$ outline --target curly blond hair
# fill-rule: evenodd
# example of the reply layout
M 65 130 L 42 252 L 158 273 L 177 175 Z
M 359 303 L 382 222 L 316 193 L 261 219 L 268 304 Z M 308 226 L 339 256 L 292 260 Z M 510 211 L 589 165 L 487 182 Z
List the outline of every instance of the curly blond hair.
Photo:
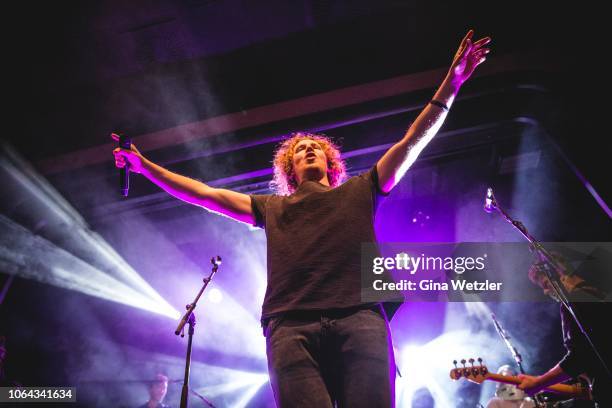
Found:
M 308 139 L 316 141 L 321 147 L 327 158 L 327 176 L 331 187 L 336 187 L 342 183 L 346 177 L 346 171 L 345 164 L 341 157 L 340 149 L 330 138 L 324 135 L 305 132 L 296 132 L 280 143 L 275 152 L 273 162 L 274 176 L 269 186 L 279 195 L 289 195 L 295 192 L 298 186 L 293 167 L 293 159 L 294 149 L 297 144 L 304 139 Z

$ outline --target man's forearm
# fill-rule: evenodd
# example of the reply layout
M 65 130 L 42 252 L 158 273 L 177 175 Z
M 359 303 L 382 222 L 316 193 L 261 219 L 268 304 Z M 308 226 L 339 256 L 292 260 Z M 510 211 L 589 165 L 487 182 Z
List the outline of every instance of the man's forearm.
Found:
M 251 199 L 248 195 L 230 190 L 211 187 L 202 182 L 172 172 L 148 160 L 143 158 L 141 173 L 155 184 L 173 196 L 188 203 L 200 206 L 218 214 L 222 214 L 239 221 L 249 224 L 253 224 L 254 220 L 251 204 Z
M 444 122 L 448 112 L 443 108 L 434 104 L 428 103 L 421 112 L 409 128 L 404 136 L 400 141 L 390 148 L 377 164 L 381 189 L 386 192 L 390 191 L 399 181 L 416 160 L 422 151 L 437 133 Z M 448 108 L 452 104 L 459 89 L 459 86 L 453 84 L 447 75 L 435 94 L 434 99 L 439 102 L 445 104 Z
M 201 205 L 206 195 L 206 191 L 210 189 L 210 187 L 201 182 L 179 174 L 170 171 L 154 163 L 147 159 L 143 159 L 141 174 L 158 186 L 175 197 L 192 204 Z
M 408 130 L 405 136 L 410 146 L 420 145 L 420 151 L 433 138 L 443 124 L 448 112 L 443 108 L 439 106 L 431 104 L 427 104 Z M 435 94 L 432 100 L 442 103 L 450 109 L 459 90 L 459 85 L 453 84 L 448 75 L 441 84 Z

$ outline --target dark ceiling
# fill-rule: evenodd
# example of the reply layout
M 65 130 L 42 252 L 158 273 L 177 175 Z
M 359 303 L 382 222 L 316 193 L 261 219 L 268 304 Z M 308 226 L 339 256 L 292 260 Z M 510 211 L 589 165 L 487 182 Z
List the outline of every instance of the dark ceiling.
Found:
M 493 40 L 489 65 L 460 94 L 472 100 L 471 119 L 452 115 L 446 128 L 478 126 L 497 119 L 485 116 L 487 110 L 496 110 L 499 120 L 513 120 L 530 110 L 593 183 L 605 191 L 607 182 L 592 157 L 603 158 L 599 133 L 600 92 L 601 47 L 604 42 L 602 14 L 590 7 L 560 6 L 558 2 L 514 2 L 508 3 L 439 1 L 433 2 L 346 0 L 186 1 L 121 1 L 40 3 L 34 8 L 23 2 L 10 13 L 15 41 L 16 91 L 15 131 L 6 138 L 65 193 L 96 177 L 112 179 L 114 170 L 104 154 L 110 148 L 109 131 L 122 130 L 137 138 L 146 153 L 175 169 L 197 175 L 197 169 L 210 163 L 195 163 L 204 156 L 213 162 L 223 153 L 224 161 L 243 164 L 203 178 L 209 181 L 260 170 L 267 165 L 275 140 L 294 129 L 322 129 L 334 136 L 337 120 L 369 121 L 373 112 L 380 119 L 398 112 L 396 132 L 401 132 L 428 98 L 466 29 L 474 27 L 478 35 L 490 35 Z M 430 81 L 385 98 L 372 96 L 361 101 L 346 96 L 333 107 L 252 121 L 254 109 L 296 100 L 291 110 L 300 105 L 299 98 L 429 71 Z M 200 121 L 232 113 L 250 118 L 247 124 L 203 131 Z M 373 141 L 368 134 L 351 132 L 351 143 L 362 149 Z M 524 101 L 506 101 L 504 96 L 523 88 Z M 540 98 L 545 92 L 545 102 L 528 104 L 527 87 Z M 401 136 L 388 127 L 385 144 Z M 58 183 L 65 171 L 69 171 L 71 183 Z M 180 126 L 195 126 L 188 138 Z M 145 136 L 161 132 L 155 144 Z M 401 120 L 401 108 L 408 106 L 410 112 Z M 247 151 L 243 146 L 259 146 L 261 150 Z M 88 157 L 84 149 L 96 150 Z M 251 164 L 244 166 L 245 154 Z

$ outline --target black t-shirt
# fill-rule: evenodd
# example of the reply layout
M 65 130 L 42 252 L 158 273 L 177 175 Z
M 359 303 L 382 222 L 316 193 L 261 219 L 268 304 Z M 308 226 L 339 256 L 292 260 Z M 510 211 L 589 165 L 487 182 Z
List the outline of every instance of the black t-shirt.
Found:
M 251 195 L 255 226 L 265 228 L 267 240 L 267 288 L 262 309 L 262 319 L 288 311 L 305 311 L 348 308 L 361 305 L 361 280 L 360 276 L 361 244 L 375 242 L 374 219 L 376 210 L 385 195 L 379 188 L 376 166 L 361 175 L 352 177 L 339 187 L 331 188 L 315 181 L 307 181 L 301 184 L 296 192 L 289 196 L 265 195 Z

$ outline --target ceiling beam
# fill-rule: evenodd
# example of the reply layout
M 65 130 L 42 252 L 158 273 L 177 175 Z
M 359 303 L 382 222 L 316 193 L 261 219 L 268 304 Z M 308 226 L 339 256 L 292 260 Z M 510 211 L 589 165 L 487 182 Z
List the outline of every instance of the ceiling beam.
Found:
M 247 111 L 234 112 L 163 130 L 132 137 L 133 142 L 144 152 L 178 145 L 188 142 L 299 117 L 404 94 L 434 88 L 439 84 L 446 72 L 446 67 L 422 72 L 404 75 L 392 78 L 354 86 L 254 108 Z M 116 144 L 108 143 L 40 160 L 36 165 L 42 173 L 48 175 L 59 173 L 105 162 L 109 160 L 110 153 Z M 478 71 L 479 77 L 524 70 L 555 70 L 556 65 L 546 58 L 534 58 L 510 54 L 492 59 Z

